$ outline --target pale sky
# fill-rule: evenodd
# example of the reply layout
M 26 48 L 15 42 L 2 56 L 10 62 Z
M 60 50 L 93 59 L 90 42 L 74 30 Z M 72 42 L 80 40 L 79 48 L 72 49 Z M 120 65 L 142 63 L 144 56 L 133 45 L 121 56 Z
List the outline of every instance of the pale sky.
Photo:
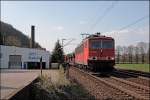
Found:
M 64 48 L 65 53 L 69 53 L 74 51 L 75 47 L 81 42 L 82 38 L 80 34 L 87 32 L 91 34 L 98 32 L 100 32 L 104 35 L 108 36 L 112 36 L 115 40 L 115 45 L 129 45 L 133 44 L 134 45 L 138 42 L 142 41 L 147 43 L 149 40 L 149 1 L 69 1 L 13 1 L 1 1 L 1 20 L 9 24 L 14 25 L 12 26 L 30 37 L 31 25 L 35 25 L 35 40 L 43 47 L 50 51 L 52 51 L 57 40 L 65 38 L 64 44 L 71 40 L 73 38 L 75 40 Z M 135 22 L 144 16 L 148 16 L 138 22 L 118 32 L 118 30 L 122 28 Z

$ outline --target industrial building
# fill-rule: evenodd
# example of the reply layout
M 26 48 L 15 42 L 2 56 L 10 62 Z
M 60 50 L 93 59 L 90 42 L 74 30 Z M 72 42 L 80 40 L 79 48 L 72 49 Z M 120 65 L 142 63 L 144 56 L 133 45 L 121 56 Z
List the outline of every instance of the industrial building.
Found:
M 49 52 L 45 50 L 41 50 L 36 48 L 24 48 L 12 46 L 8 46 L 0 45 L 0 68 L 11 69 L 39 69 L 40 67 L 40 59 L 42 56 L 42 67 L 45 68 L 49 68 L 50 54 Z

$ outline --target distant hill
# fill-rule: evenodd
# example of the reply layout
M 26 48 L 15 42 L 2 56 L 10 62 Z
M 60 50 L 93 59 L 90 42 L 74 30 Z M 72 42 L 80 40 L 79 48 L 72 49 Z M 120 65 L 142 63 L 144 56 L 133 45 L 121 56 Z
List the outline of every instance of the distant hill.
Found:
M 1 26 L 0 35 L 0 44 L 12 46 L 25 47 L 29 48 L 30 46 L 30 38 L 18 30 L 13 27 L 12 25 L 5 23 L 1 21 L 0 22 Z M 35 46 L 37 48 L 41 48 L 41 47 L 36 41 Z

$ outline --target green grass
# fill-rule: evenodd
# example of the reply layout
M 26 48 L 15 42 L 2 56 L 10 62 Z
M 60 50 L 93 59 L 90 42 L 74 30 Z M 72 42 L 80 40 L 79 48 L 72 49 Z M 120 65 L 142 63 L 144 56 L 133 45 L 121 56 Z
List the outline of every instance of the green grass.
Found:
M 116 68 L 119 68 L 130 69 L 142 71 L 149 72 L 150 69 L 149 64 L 116 64 Z

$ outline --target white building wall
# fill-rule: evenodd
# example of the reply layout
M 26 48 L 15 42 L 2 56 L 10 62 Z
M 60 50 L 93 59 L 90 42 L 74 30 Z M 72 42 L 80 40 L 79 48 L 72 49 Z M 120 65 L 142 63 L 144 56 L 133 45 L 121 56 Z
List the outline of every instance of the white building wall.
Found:
M 49 61 L 50 53 L 48 51 L 36 49 L 27 48 L 23 48 L 12 46 L 6 46 L 0 45 L 0 49 L 1 49 L 0 51 L 1 55 L 1 60 L 0 58 L 1 63 L 0 68 L 8 68 L 9 64 L 8 66 L 9 60 L 9 55 L 22 55 L 22 69 L 24 65 L 24 62 L 40 62 L 40 58 L 42 55 L 42 62 L 46 62 L 46 68 L 49 68 Z

